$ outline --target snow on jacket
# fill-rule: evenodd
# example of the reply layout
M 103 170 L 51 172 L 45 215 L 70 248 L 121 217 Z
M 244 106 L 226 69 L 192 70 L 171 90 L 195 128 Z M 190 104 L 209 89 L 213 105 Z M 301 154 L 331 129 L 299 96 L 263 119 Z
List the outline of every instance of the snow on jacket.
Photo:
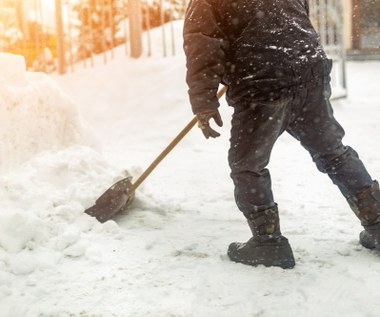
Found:
M 326 55 L 320 43 L 319 38 L 310 21 L 307 0 L 190 0 L 186 13 L 183 32 L 184 40 L 184 49 L 187 59 L 187 73 L 186 78 L 189 88 L 190 101 L 194 113 L 206 109 L 214 109 L 218 107 L 219 103 L 215 96 L 220 82 L 229 87 L 228 94 L 231 105 L 241 97 L 266 98 L 272 94 L 291 89 L 308 80 L 307 70 L 316 65 L 321 64 L 326 60 Z

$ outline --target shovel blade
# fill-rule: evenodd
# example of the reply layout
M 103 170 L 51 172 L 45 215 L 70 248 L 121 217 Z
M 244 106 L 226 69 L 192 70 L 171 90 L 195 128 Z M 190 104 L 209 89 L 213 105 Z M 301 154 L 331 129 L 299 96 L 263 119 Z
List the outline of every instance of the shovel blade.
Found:
M 130 192 L 132 177 L 127 177 L 117 182 L 108 189 L 96 200 L 95 205 L 85 210 L 85 212 L 91 216 L 95 217 L 98 221 L 102 223 L 110 219 L 117 214 L 126 211 L 129 206 L 132 202 L 134 198 L 134 192 Z

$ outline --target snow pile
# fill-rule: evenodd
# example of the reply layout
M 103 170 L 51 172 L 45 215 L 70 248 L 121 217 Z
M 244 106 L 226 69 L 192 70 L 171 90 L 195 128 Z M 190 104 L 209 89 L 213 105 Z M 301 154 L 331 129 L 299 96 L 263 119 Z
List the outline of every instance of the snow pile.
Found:
M 6 171 L 29 159 L 35 154 L 44 150 L 63 148 L 75 144 L 85 144 L 95 146 L 95 139 L 89 129 L 81 119 L 76 107 L 67 95 L 62 92 L 51 78 L 43 73 L 26 72 L 25 62 L 22 56 L 4 53 L 0 53 L 0 172 Z
M 58 260 L 65 256 L 76 257 L 83 255 L 86 251 L 86 236 L 88 232 L 103 231 L 103 226 L 82 211 L 94 203 L 94 198 L 104 190 L 104 184 L 113 184 L 116 180 L 113 175 L 126 176 L 111 167 L 96 150 L 98 146 L 92 132 L 82 120 L 73 102 L 62 92 L 54 81 L 47 74 L 26 72 L 23 57 L 0 53 L 0 154 L 0 185 L 0 271 L 16 275 L 29 274 L 37 269 L 56 264 Z M 5 284 L 4 276 L 0 273 L 0 285 Z
M 118 171 L 111 168 L 99 154 L 88 147 L 74 146 L 58 152 L 48 151 L 35 156 L 15 172 L 9 173 L 5 176 L 0 177 L 0 270 L 17 275 L 27 274 L 50 265 L 55 265 L 63 256 L 76 257 L 81 256 L 86 253 L 89 236 L 106 231 L 113 224 L 102 225 L 82 211 L 93 203 L 94 197 L 102 192 L 105 188 L 95 184 L 111 184 L 116 181 L 112 175 L 123 175 Z M 0 273 L 0 284 L 4 282 Z

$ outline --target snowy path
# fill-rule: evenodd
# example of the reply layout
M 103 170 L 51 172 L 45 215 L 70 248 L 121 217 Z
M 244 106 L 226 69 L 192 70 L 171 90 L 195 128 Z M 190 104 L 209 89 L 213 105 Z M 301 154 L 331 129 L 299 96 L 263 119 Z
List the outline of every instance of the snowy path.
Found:
M 10 254 L 4 257 L 5 267 L 18 268 L 23 273 L 0 271 L 0 310 L 5 317 L 66 317 L 71 316 L 90 317 L 227 317 L 240 316 L 377 317 L 379 313 L 380 255 L 362 248 L 358 243 L 359 223 L 329 179 L 317 171 L 307 153 L 290 136 L 284 135 L 276 145 L 270 165 L 275 196 L 281 210 L 282 231 L 291 242 L 297 263 L 295 269 L 285 271 L 278 268 L 250 267 L 230 262 L 225 255 L 229 242 L 249 239 L 249 230 L 233 201 L 233 190 L 227 163 L 228 138 L 230 110 L 224 103 L 222 113 L 225 124 L 222 130 L 222 137 L 216 140 L 205 140 L 195 128 L 146 181 L 129 213 L 101 226 L 83 216 L 76 220 L 67 211 L 67 219 L 62 218 L 61 228 L 64 233 L 57 236 L 56 244 L 72 244 L 77 248 L 56 250 L 48 243 L 32 253 L 43 265 L 29 271 L 9 262 L 26 259 Z M 192 117 L 187 100 L 184 78 L 184 60 L 181 56 L 135 60 L 119 58 L 105 66 L 80 71 L 57 79 L 60 87 L 76 101 L 82 114 L 96 131 L 103 145 L 103 155 L 96 166 L 91 153 L 81 148 L 68 149 L 65 153 L 41 158 L 41 166 L 34 166 L 45 179 L 23 180 L 22 172 L 15 172 L 28 195 L 36 194 L 35 185 L 42 186 L 37 208 L 45 208 L 41 197 L 46 194 L 46 206 L 63 192 L 61 213 L 70 208 L 66 199 L 71 198 L 74 210 L 97 195 L 95 191 L 107 187 L 119 171 L 126 169 L 136 177 L 161 151 Z M 380 178 L 379 150 L 380 116 L 378 80 L 380 61 L 348 64 L 349 99 L 334 102 L 335 114 L 348 132 L 345 141 L 357 150 L 373 176 Z M 55 171 L 71 163 L 70 175 L 58 186 Z M 55 194 L 49 192 L 48 182 L 55 184 Z M 70 186 L 72 193 L 66 194 L 64 186 Z
M 111 289 L 101 292 L 109 301 L 97 305 L 109 307 L 109 311 L 121 316 L 311 316 L 377 316 L 380 273 L 380 259 L 358 245 L 357 236 L 361 228 L 343 199 L 327 177 L 316 170 L 308 155 L 292 138 L 283 135 L 274 151 L 271 166 L 276 197 L 281 209 L 283 231 L 291 241 L 297 262 L 295 270 L 285 272 L 279 269 L 251 268 L 231 263 L 225 257 L 226 246 L 233 240 L 246 240 L 249 236 L 247 226 L 234 205 L 226 158 L 230 110 L 225 106 L 222 111 L 225 124 L 222 137 L 217 140 L 205 141 L 196 129 L 181 143 L 148 179 L 140 193 L 142 202 L 128 215 L 119 217 L 118 222 L 125 236 L 118 247 L 113 246 L 121 259 L 111 257 L 113 272 L 121 270 L 124 274 L 114 276 Z M 118 99 L 121 104 L 116 105 L 125 116 L 104 134 L 109 141 L 107 148 L 110 159 L 121 165 L 132 166 L 138 162 L 140 167 L 146 166 L 186 123 L 189 117 L 184 86 L 178 85 L 182 73 L 181 66 L 153 81 L 162 85 L 161 90 L 151 86 L 148 93 L 140 96 L 140 88 L 135 89 L 137 96 L 130 99 Z M 364 71 L 366 77 L 350 81 L 351 95 L 349 100 L 335 102 L 336 114 L 347 130 L 346 140 L 358 150 L 373 175 L 380 175 L 380 166 L 377 162 L 378 151 L 374 147 L 379 130 L 380 109 L 376 109 L 377 99 L 371 80 L 371 69 L 379 69 L 380 63 L 350 63 L 349 74 Z M 116 297 L 112 295 L 115 290 L 115 283 L 121 290 Z M 90 311 L 101 312 L 95 305 Z M 359 87 L 369 90 L 361 94 Z M 109 121 L 116 119 L 111 112 Z M 128 86 L 128 74 L 124 85 Z M 122 283 L 123 275 L 127 283 Z M 161 61 L 169 64 L 173 61 Z

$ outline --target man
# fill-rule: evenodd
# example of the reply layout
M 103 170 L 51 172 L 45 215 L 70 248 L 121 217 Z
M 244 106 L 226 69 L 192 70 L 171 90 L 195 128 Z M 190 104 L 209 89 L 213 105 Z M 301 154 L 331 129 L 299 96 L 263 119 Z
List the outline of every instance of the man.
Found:
M 308 2 L 303 0 L 191 0 L 187 10 L 184 26 L 184 48 L 187 59 L 187 80 L 192 109 L 198 120 L 198 124 L 206 138 L 215 138 L 220 134 L 209 126 L 212 118 L 221 127 L 222 121 L 218 110 L 219 104 L 215 94 L 220 83 L 227 86 L 227 103 L 234 108 L 231 132 L 231 144 L 228 157 L 235 189 L 236 204 L 246 218 L 253 235 L 247 243 L 232 243 L 227 250 L 231 261 L 252 265 L 278 266 L 284 268 L 291 268 L 296 264 L 288 240 L 281 234 L 278 211 L 278 207 L 273 198 L 270 174 L 267 168 L 271 152 L 277 138 L 285 131 L 295 137 L 310 154 L 318 169 L 329 176 L 347 200 L 365 229 L 360 235 L 360 242 L 366 248 L 380 250 L 380 192 L 378 183 L 371 178 L 357 154 L 351 147 L 342 144 L 344 130 L 334 117 L 332 108 L 329 101 L 331 61 L 327 58 L 308 16 Z

